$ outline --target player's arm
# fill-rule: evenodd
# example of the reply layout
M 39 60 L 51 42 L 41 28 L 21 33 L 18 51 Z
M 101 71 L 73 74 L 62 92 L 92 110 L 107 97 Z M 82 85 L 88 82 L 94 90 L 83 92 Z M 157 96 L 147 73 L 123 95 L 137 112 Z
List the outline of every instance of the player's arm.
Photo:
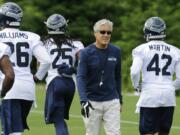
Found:
M 4 73 L 5 77 L 3 81 L 2 86 L 1 97 L 4 97 L 9 90 L 10 90 L 13 85 L 14 81 L 14 77 L 15 77 L 13 68 L 8 56 L 6 55 L 4 55 L 0 60 L 0 67 L 2 72 Z
M 175 70 L 176 76 L 176 80 L 174 80 L 173 84 L 176 90 L 179 89 L 180 89 L 180 60 L 176 65 Z
M 140 75 L 140 73 L 142 65 L 142 60 L 140 56 L 135 54 L 135 52 L 133 52 L 133 61 L 130 71 L 131 78 L 133 86 L 135 89 L 139 87 Z
M 82 42 L 78 41 L 76 42 L 74 43 L 76 43 L 75 46 L 76 47 L 78 48 L 76 54 L 76 59 L 78 59 L 79 61 L 80 56 L 80 52 L 83 48 L 84 50 L 84 46 Z
M 78 42 L 74 42 L 76 43 L 75 46 L 76 48 L 77 46 L 77 50 L 75 56 L 75 62 L 74 67 L 76 71 L 75 73 L 77 74 L 77 67 L 79 62 L 80 56 L 80 52 L 83 48 L 84 50 L 84 46 L 79 40 Z
M 52 60 L 51 59 L 47 51 L 43 45 L 41 44 L 37 45 L 33 50 L 33 54 L 37 60 L 40 64 L 38 68 L 38 70 L 35 75 L 35 78 L 39 79 L 37 80 L 42 80 L 46 74 L 51 65 Z

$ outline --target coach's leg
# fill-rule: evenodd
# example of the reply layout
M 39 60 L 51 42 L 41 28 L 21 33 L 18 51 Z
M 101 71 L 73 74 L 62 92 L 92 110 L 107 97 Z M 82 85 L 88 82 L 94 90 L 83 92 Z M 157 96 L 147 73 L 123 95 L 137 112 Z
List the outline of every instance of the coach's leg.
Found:
M 89 118 L 84 118 L 83 116 L 84 124 L 85 122 L 86 131 L 86 135 L 99 135 L 100 130 L 101 126 L 102 117 L 103 111 L 102 104 L 103 103 L 99 102 L 90 101 L 90 102 L 92 105 L 94 109 L 95 110 L 91 110 L 90 108 L 90 114 Z
M 110 101 L 104 102 L 105 110 L 105 112 L 103 118 L 104 122 L 104 126 L 106 134 L 107 135 L 118 135 L 122 134 L 120 132 L 120 104 L 118 99 L 115 99 Z

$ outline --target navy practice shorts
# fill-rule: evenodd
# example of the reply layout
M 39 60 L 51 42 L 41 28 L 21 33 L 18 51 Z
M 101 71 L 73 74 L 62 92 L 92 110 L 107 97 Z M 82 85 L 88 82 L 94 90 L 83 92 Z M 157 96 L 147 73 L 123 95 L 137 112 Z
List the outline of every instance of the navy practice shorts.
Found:
M 170 132 L 170 130 L 172 123 L 174 111 L 174 107 L 165 107 L 151 108 L 141 107 L 140 110 L 140 121 L 139 128 L 141 135 L 148 134 L 153 134 L 157 132 L 168 133 Z
M 18 99 L 6 99 L 8 100 L 3 100 L 2 103 L 1 117 L 2 121 L 2 135 L 9 135 L 10 133 L 17 132 L 23 132 L 25 128 L 26 129 L 29 129 L 26 120 L 31 108 L 33 101 L 30 101 Z
M 59 118 L 56 117 L 60 117 L 64 119 L 69 119 L 69 112 L 72 101 L 74 96 L 75 90 L 75 86 L 74 82 L 72 78 L 60 77 L 55 77 L 48 86 L 46 95 L 45 104 L 45 111 L 44 109 L 45 115 L 45 120 L 46 124 L 53 123 L 55 123 Z

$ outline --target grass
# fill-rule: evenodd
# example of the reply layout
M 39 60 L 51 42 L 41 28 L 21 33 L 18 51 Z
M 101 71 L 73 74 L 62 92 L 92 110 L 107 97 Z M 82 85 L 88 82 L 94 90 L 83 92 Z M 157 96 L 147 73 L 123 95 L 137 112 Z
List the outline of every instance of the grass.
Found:
M 45 124 L 43 114 L 43 110 L 45 94 L 45 86 L 41 84 L 37 85 L 37 103 L 38 107 L 33 109 L 28 118 L 28 122 L 29 124 L 30 130 L 23 133 L 23 135 L 55 135 L 55 133 L 54 128 L 52 124 L 48 125 Z M 138 114 L 134 114 L 135 108 L 136 103 L 139 97 L 135 96 L 131 96 L 134 94 L 129 94 L 125 93 L 123 94 L 124 98 L 124 102 L 123 109 L 121 116 L 121 129 L 122 135 L 139 135 L 138 128 L 138 121 L 139 117 Z M 85 130 L 83 122 L 80 114 L 80 110 L 79 99 L 76 91 L 76 93 L 71 107 L 70 114 L 70 119 L 67 123 L 69 128 L 70 135 L 85 135 Z M 170 135 L 179 135 L 180 131 L 180 116 L 179 118 L 180 110 L 180 97 L 177 97 L 177 105 L 175 111 L 173 125 Z M 105 135 L 103 128 L 102 127 L 101 134 L 99 135 Z

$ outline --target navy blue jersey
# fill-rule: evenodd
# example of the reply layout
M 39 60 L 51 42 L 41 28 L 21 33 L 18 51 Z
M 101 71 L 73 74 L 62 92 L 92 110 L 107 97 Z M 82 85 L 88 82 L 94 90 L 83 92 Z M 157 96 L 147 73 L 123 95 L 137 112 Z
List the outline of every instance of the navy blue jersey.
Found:
M 77 77 L 77 84 L 80 97 L 80 100 L 83 101 L 91 100 L 94 101 L 107 101 L 113 99 L 120 99 L 121 103 L 122 102 L 121 89 L 121 58 L 120 49 L 110 44 L 108 46 L 106 49 L 99 49 L 93 44 L 92 44 L 87 47 L 81 51 L 80 56 L 80 61 L 78 66 Z

